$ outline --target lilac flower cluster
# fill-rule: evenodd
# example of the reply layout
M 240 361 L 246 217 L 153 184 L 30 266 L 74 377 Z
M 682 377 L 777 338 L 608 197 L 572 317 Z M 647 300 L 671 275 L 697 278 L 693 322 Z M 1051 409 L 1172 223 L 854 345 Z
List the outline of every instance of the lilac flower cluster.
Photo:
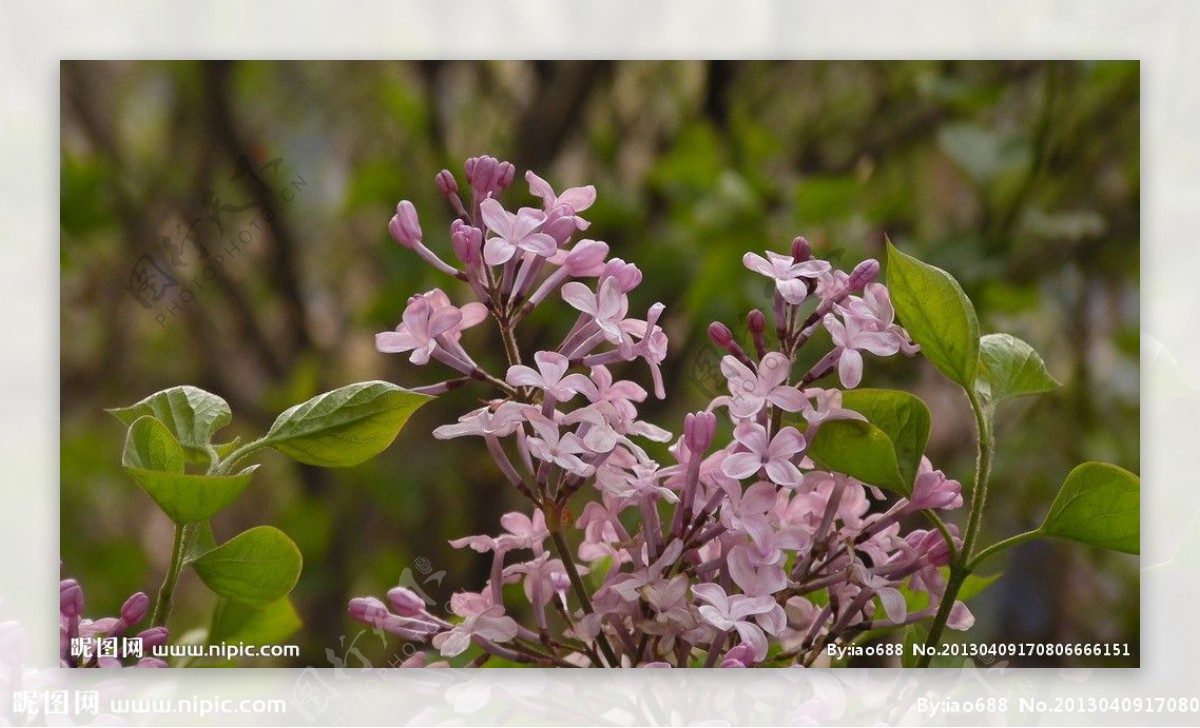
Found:
M 125 601 L 118 616 L 91 620 L 83 617 L 84 605 L 83 589 L 74 578 L 60 581 L 60 666 L 75 668 L 85 667 L 118 668 L 127 666 L 126 661 L 136 658 L 136 663 L 128 666 L 142 668 L 166 668 L 167 664 L 163 660 L 146 655 L 153 647 L 166 644 L 169 634 L 165 627 L 151 627 L 137 633 L 135 637 L 136 654 L 123 655 L 126 642 L 115 642 L 147 617 L 150 601 L 146 593 L 138 592 Z M 106 641 L 120 646 L 115 653 L 106 654 L 101 645 Z
M 862 379 L 863 351 L 883 357 L 918 350 L 899 325 L 873 259 L 846 273 L 815 257 L 804 238 L 794 240 L 789 254 L 745 255 L 746 267 L 775 281 L 772 311 L 776 346 L 768 347 L 766 314 L 753 310 L 746 321 L 753 352 L 746 352 L 726 325 L 714 322 L 708 333 L 726 353 L 720 365 L 730 391 L 685 418 L 679 436 L 637 418 L 648 391 L 634 381 L 618 379 L 610 367 L 640 359 L 648 365 L 656 397 L 666 397 L 660 369 L 669 341 L 658 321 L 665 307 L 655 303 L 643 318 L 630 317 L 628 297 L 643 275 L 597 239 L 572 239 L 590 226 L 582 214 L 596 201 L 591 185 L 558 193 L 530 171 L 525 178 L 543 205 L 507 211 L 498 199 L 514 179 L 513 165 L 484 156 L 467 161 L 468 205 L 450 171 L 440 172 L 436 183 L 456 214 L 448 236 L 459 265 L 449 264 L 426 246 L 415 208 L 404 200 L 388 226 L 393 237 L 439 270 L 467 284 L 478 300 L 456 307 L 439 288 L 410 298 L 397 330 L 376 335 L 380 352 L 407 353 L 415 365 L 437 360 L 461 375 L 418 390 L 436 395 L 474 379 L 493 385 L 502 396 L 434 431 L 435 438 L 481 437 L 500 472 L 530 503 L 531 511 L 505 514 L 502 534 L 469 536 L 450 544 L 492 555 L 491 577 L 480 592 L 454 594 L 452 622 L 430 614 L 422 599 L 400 587 L 388 593 L 391 606 L 369 596 L 350 601 L 351 617 L 411 640 L 428 642 L 446 658 L 478 647 L 478 665 L 492 659 L 549 666 L 736 667 L 814 664 L 828 644 L 931 617 L 946 587 L 941 571 L 958 539 L 955 529 L 901 531 L 901 520 L 922 510 L 960 508 L 962 488 L 923 458 L 912 495 L 885 506 L 883 493 L 845 474 L 821 470 L 806 453 L 823 422 L 864 417 L 842 406 L 842 389 L 814 385 L 835 372 L 843 388 L 855 388 Z M 531 310 L 557 296 L 578 315 L 558 347 L 523 357 L 515 329 Z M 503 377 L 485 371 L 463 348 L 460 334 L 489 316 L 497 322 L 509 365 Z M 806 372 L 796 370 L 797 352 L 823 327 L 834 346 Z M 532 623 L 516 621 L 504 585 L 520 584 Z M 955 603 L 949 626 L 967 630 L 974 620 L 963 604 Z M 659 463 L 643 447 L 645 441 L 668 443 L 671 462 Z M 910 612 L 903 591 L 928 593 L 930 607 Z M 732 425 L 732 440 L 715 446 L 719 414 Z M 583 506 L 567 506 L 583 490 Z

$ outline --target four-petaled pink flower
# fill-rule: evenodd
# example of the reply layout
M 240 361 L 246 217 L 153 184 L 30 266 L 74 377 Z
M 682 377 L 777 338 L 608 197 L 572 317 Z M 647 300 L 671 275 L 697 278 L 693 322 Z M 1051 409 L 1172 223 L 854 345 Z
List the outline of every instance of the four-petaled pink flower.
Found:
M 735 630 L 743 642 L 753 649 L 755 663 L 766 657 L 768 647 L 764 629 L 771 634 L 779 634 L 786 626 L 786 616 L 781 606 L 769 595 L 754 597 L 738 594 L 730 596 L 718 584 L 707 583 L 694 585 L 691 590 L 705 604 L 699 607 L 699 611 L 704 620 L 721 631 Z
M 516 622 L 510 617 L 506 616 L 502 605 L 492 603 L 490 589 L 480 594 L 467 593 L 452 595 L 451 608 L 456 615 L 466 618 L 446 632 L 435 635 L 432 640 L 433 645 L 446 657 L 452 657 L 460 654 L 466 650 L 475 636 L 496 643 L 503 643 L 515 638 L 519 630 Z
M 587 476 L 594 472 L 594 468 L 581 460 L 578 455 L 586 452 L 583 441 L 575 434 L 570 432 L 560 435 L 558 425 L 537 413 L 530 413 L 529 422 L 538 436 L 529 436 L 526 441 L 529 453 L 540 461 L 557 464 L 565 470 L 576 475 Z
M 603 333 L 606 339 L 612 343 L 619 344 L 625 340 L 625 334 L 621 325 L 628 310 L 627 296 L 620 290 L 618 281 L 614 278 L 607 278 L 600 283 L 598 292 L 594 292 L 585 285 L 574 280 L 564 285 L 561 292 L 562 298 L 574 308 L 591 317 Z
M 538 371 L 524 365 L 515 365 L 509 368 L 506 378 L 509 384 L 516 386 L 531 386 L 542 390 L 559 402 L 569 401 L 579 392 L 590 398 L 596 397 L 596 386 L 589 377 L 580 373 L 566 374 L 569 367 L 569 360 L 558 352 L 540 351 L 534 356 Z
M 768 478 L 775 484 L 789 488 L 798 488 L 804 478 L 798 467 L 790 460 L 805 449 L 805 437 L 794 427 L 783 427 L 769 442 L 765 427 L 746 420 L 734 429 L 734 438 L 746 450 L 729 455 L 722 463 L 722 469 L 726 476 L 741 480 L 765 468 Z
M 548 213 L 560 205 L 564 205 L 570 208 L 575 219 L 575 225 L 578 230 L 585 230 L 591 224 L 579 217 L 578 213 L 590 208 L 596 199 L 596 191 L 593 185 L 569 188 L 563 191 L 562 195 L 556 195 L 549 183 L 531 171 L 526 171 L 526 179 L 529 184 L 530 193 L 543 199 L 544 212 Z
M 827 314 L 823 321 L 825 327 L 829 332 L 835 346 L 834 351 L 839 354 L 838 365 L 839 378 L 845 388 L 854 388 L 861 382 L 863 365 L 862 357 L 858 350 L 864 350 L 880 356 L 888 356 L 898 353 L 902 339 L 895 333 L 874 331 L 866 327 L 864 319 L 848 311 L 845 316 L 844 323 L 832 314 Z
M 557 243 L 552 236 L 540 232 L 545 220 L 545 214 L 532 208 L 522 208 L 515 214 L 507 212 L 497 200 L 488 198 L 479 205 L 485 224 L 496 236 L 487 239 L 484 245 L 484 261 L 491 266 L 504 264 L 514 257 L 519 249 L 545 257 L 553 255 L 557 249 Z
M 436 337 L 453 332 L 457 333 L 467 326 L 479 322 L 466 323 L 463 311 L 449 304 L 436 308 L 426 296 L 414 296 L 409 302 L 402 316 L 402 322 L 394 332 L 384 332 L 376 334 L 376 350 L 385 353 L 401 353 L 411 351 L 410 362 L 420 365 L 426 364 L 437 346 Z
M 777 290 L 787 303 L 795 305 L 802 303 L 808 294 L 808 284 L 803 278 L 814 279 L 830 270 L 831 266 L 826 260 L 814 259 L 798 262 L 792 257 L 768 251 L 767 258 L 748 252 L 743 256 L 743 263 L 749 269 L 775 280 Z
M 790 371 L 790 360 L 780 352 L 770 352 L 759 361 L 757 374 L 732 355 L 725 356 L 721 363 L 721 370 L 727 379 L 732 398 L 729 409 L 732 415 L 740 419 L 754 417 L 768 402 L 790 412 L 797 412 L 809 407 L 809 402 L 799 390 L 786 384 Z

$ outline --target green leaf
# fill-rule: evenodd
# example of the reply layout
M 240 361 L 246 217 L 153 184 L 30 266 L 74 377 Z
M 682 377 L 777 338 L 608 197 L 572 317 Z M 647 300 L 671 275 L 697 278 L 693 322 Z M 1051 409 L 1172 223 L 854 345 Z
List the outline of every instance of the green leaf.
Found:
M 923 401 L 914 395 L 902 391 L 873 389 L 856 389 L 843 392 L 842 406 L 865 416 L 869 422 L 884 432 L 891 440 L 899 470 L 910 490 L 924 453 L 930 429 L 930 413 Z
M 911 482 L 906 482 L 900 473 L 894 448 L 891 439 L 879 428 L 869 423 L 856 420 L 834 420 L 821 423 L 817 433 L 809 444 L 807 454 L 822 468 L 852 476 L 865 483 L 906 495 L 911 492 Z
M 143 416 L 136 419 L 129 427 L 122 457 L 122 464 L 128 468 L 181 474 L 184 470 L 184 455 L 182 447 L 175 437 L 163 423 L 151 416 Z
M 394 439 L 414 411 L 433 397 L 409 391 L 387 382 L 373 381 L 349 385 L 313 398 L 284 412 L 279 416 L 262 442 L 302 463 L 326 467 L 345 467 L 359 464 L 382 452 Z
M 208 636 L 208 644 L 230 643 L 235 644 L 241 642 L 258 645 L 279 644 L 296 632 L 303 623 L 290 600 L 285 597 L 262 605 L 254 605 L 223 599 L 218 599 Z
M 282 598 L 295 586 L 302 568 L 302 557 L 299 550 L 289 537 L 279 530 L 268 525 L 248 529 L 225 543 L 193 560 L 191 564 L 199 577 L 213 592 L 226 599 L 256 605 L 264 605 Z
M 920 345 L 924 356 L 949 378 L 965 388 L 973 388 L 978 372 L 980 339 L 978 322 L 974 308 L 958 283 L 949 273 L 902 253 L 887 241 L 888 258 L 887 283 L 896 313 L 913 340 Z
M 128 426 L 140 417 L 150 415 L 162 422 L 175 437 L 183 447 L 193 450 L 206 451 L 214 433 L 231 421 L 231 411 L 224 399 L 193 386 L 178 386 L 158 392 L 129 407 L 106 410 Z
M 254 465 L 235 475 L 203 475 L 178 472 L 166 472 L 126 466 L 127 472 L 175 523 L 182 524 L 206 520 L 230 505 L 247 487 L 258 465 Z
M 1034 348 L 1019 338 L 1006 334 L 989 334 L 981 338 L 979 370 L 976 389 L 986 399 L 994 405 L 1017 397 L 1051 391 L 1061 385 L 1048 372 L 1044 362 Z
M 1114 465 L 1097 462 L 1087 462 L 1078 466 L 1068 475 L 1045 520 L 1039 531 L 1043 534 L 1131 554 L 1138 554 L 1140 549 L 1140 477 Z

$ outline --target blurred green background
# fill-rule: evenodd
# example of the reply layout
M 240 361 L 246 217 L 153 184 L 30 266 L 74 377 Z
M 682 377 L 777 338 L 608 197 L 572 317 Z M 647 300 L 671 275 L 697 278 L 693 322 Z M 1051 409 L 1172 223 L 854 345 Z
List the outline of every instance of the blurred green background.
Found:
M 63 62 L 61 77 L 61 541 L 63 572 L 84 584 L 90 615 L 112 614 L 132 591 L 158 589 L 170 543 L 170 524 L 119 467 L 124 428 L 102 411 L 176 384 L 190 383 L 224 396 L 235 411 L 227 436 L 261 434 L 281 410 L 328 388 L 376 377 L 415 387 L 440 377 L 373 349 L 373 333 L 395 327 L 408 295 L 440 285 L 460 301 L 466 294 L 390 241 L 385 226 L 398 199 L 415 201 L 430 245 L 450 257 L 444 228 L 451 218 L 431 182 L 443 166 L 459 174 L 465 157 L 489 153 L 544 176 L 556 189 L 593 182 L 599 193 L 589 232 L 646 273 L 631 310 L 663 300 L 672 353 L 665 366 L 668 400 L 644 407 L 645 418 L 671 429 L 715 393 L 706 325 L 720 319 L 739 331 L 750 307 L 767 305 L 765 280 L 741 267 L 743 251 L 785 250 L 797 233 L 847 267 L 881 253 L 885 234 L 905 250 L 954 273 L 978 307 L 984 332 L 1008 331 L 1033 343 L 1064 387 L 1052 395 L 1020 401 L 1003 411 L 985 542 L 1037 525 L 1065 474 L 1082 459 L 1101 459 L 1139 471 L 1139 65 L 1135 62 L 428 62 Z M 297 665 L 358 664 L 398 653 L 344 617 L 350 596 L 383 593 L 406 573 L 437 600 L 484 583 L 488 559 L 448 547 L 450 537 L 497 531 L 499 515 L 520 505 L 476 441 L 434 441 L 429 431 L 477 404 L 485 391 L 468 387 L 423 408 L 384 456 L 360 467 L 335 472 L 300 466 L 272 454 L 247 494 L 214 522 L 219 540 L 263 522 L 281 527 L 302 547 L 306 566 L 294 596 L 304 621 Z M 1088 664 L 1137 664 L 1139 610 L 1137 559 L 1041 541 L 1018 548 L 989 567 L 1006 575 L 972 605 L 978 619 L 970 641 L 1129 641 L 1133 658 Z M 935 415 L 929 457 L 952 476 L 969 482 L 974 460 L 969 410 L 953 386 L 924 361 L 867 358 L 865 386 L 903 387 L 922 395 Z M 182 583 L 172 626 L 199 626 L 211 607 L 209 594 L 188 574 Z M 138 267 L 177 284 L 135 295 L 128 288 Z M 485 362 L 500 343 L 483 325 L 465 338 Z M 541 317 L 533 340 L 548 345 L 564 323 Z M 506 196 L 510 204 L 532 204 L 520 180 Z M 1082 664 L 1060 657 L 1037 664 Z

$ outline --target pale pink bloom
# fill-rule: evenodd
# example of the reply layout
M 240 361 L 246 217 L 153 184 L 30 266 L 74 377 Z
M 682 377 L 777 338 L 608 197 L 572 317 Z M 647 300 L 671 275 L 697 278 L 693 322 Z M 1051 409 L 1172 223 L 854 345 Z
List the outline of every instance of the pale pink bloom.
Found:
M 835 346 L 835 351 L 839 353 L 838 370 L 841 383 L 847 388 L 854 388 L 861 382 L 863 365 L 862 357 L 858 350 L 864 350 L 880 356 L 891 356 L 899 351 L 901 340 L 899 336 L 893 333 L 873 331 L 863 324 L 865 320 L 848 312 L 845 316 L 844 323 L 832 314 L 827 314 L 822 321 L 829 332 Z
M 900 351 L 911 356 L 921 348 L 912 342 L 904 329 L 894 323 L 894 309 L 890 299 L 890 294 L 886 286 L 880 283 L 873 282 L 866 285 L 862 297 L 849 296 L 843 307 L 851 312 L 862 321 L 871 323 L 867 325 L 877 331 L 892 334 L 898 339 Z
M 452 612 L 466 618 L 448 631 L 435 635 L 432 639 L 433 646 L 438 648 L 443 656 L 452 657 L 462 653 L 469 647 L 473 636 L 477 636 L 495 643 L 502 643 L 514 639 L 518 632 L 518 625 L 513 619 L 505 615 L 504 606 L 491 603 L 491 589 L 487 589 L 481 594 L 462 595 L 462 599 L 458 593 L 452 597 Z
M 726 476 L 742 480 L 764 468 L 770 481 L 783 487 L 796 488 L 801 484 L 803 476 L 791 459 L 805 448 L 806 443 L 803 435 L 793 427 L 783 427 L 769 442 L 765 427 L 746 420 L 734 429 L 734 439 L 744 447 L 746 451 L 736 452 L 725 459 L 722 469 Z
M 467 435 L 505 437 L 511 435 L 525 420 L 525 405 L 511 401 L 504 401 L 494 411 L 489 405 L 470 412 L 460 417 L 457 424 L 440 426 L 432 432 L 436 439 L 449 439 Z
M 585 285 L 574 281 L 564 285 L 561 292 L 563 299 L 574 308 L 591 317 L 610 342 L 618 344 L 626 339 L 621 324 L 628 310 L 628 302 L 625 294 L 621 292 L 615 278 L 609 278 L 600 283 L 598 292 L 594 292 Z
M 692 586 L 693 593 L 705 604 L 698 609 L 704 620 L 721 631 L 735 630 L 743 643 L 751 645 L 756 663 L 766 657 L 768 647 L 764 630 L 776 635 L 786 627 L 786 615 L 771 595 L 749 597 L 741 594 L 730 596 L 717 584 L 705 583 Z M 749 620 L 756 617 L 757 624 Z
M 556 352 L 546 351 L 539 351 L 534 356 L 538 371 L 524 365 L 515 365 L 509 368 L 506 379 L 508 383 L 517 386 L 531 386 L 543 390 L 557 401 L 564 402 L 573 398 L 576 393 L 582 393 L 592 398 L 595 394 L 595 386 L 590 378 L 580 373 L 565 375 L 570 365 L 566 357 Z
M 637 357 L 643 358 L 650 367 L 655 390 L 655 396 L 659 399 L 665 399 L 665 394 L 660 365 L 666 358 L 669 342 L 668 338 L 657 322 L 665 307 L 663 303 L 655 303 L 649 309 L 646 321 L 632 319 L 621 322 L 621 326 L 627 333 L 639 338 L 638 342 L 630 347 L 628 338 L 618 342 L 622 354 L 627 360 Z
M 531 208 L 522 208 L 515 214 L 507 212 L 497 200 L 489 198 L 479 204 L 484 223 L 496 236 L 487 239 L 484 245 L 484 260 L 489 266 L 501 265 L 513 258 L 519 250 L 546 257 L 552 255 L 557 249 L 557 243 L 551 236 L 541 232 L 545 219 L 545 214 Z
M 749 418 L 757 414 L 768 402 L 786 411 L 797 412 L 808 408 L 809 402 L 799 390 L 786 384 L 791 364 L 784 354 L 777 352 L 770 352 L 759 361 L 757 374 L 732 355 L 723 356 L 720 369 L 727 379 L 732 399 L 729 406 L 731 414 L 738 418 Z
M 910 500 L 910 508 L 915 510 L 924 509 L 935 509 L 952 510 L 962 506 L 961 484 L 955 480 L 947 478 L 942 471 L 933 469 L 928 459 L 922 456 Z
M 525 177 L 528 183 L 532 195 L 542 198 L 545 212 L 549 212 L 560 205 L 564 205 L 570 208 L 573 214 L 579 213 L 591 207 L 596 199 L 596 191 L 594 185 L 588 185 L 580 187 L 568 188 L 560 195 L 556 195 L 549 183 L 531 171 L 527 171 Z M 575 215 L 575 225 L 580 230 L 586 229 L 591 223 Z
M 534 510 L 532 518 L 520 512 L 510 512 L 503 515 L 499 521 L 506 531 L 497 537 L 485 535 L 473 535 L 449 541 L 450 545 L 455 548 L 469 547 L 476 552 L 483 553 L 490 551 L 505 552 L 517 549 L 532 549 L 536 555 L 544 551 L 544 540 L 550 536 L 541 510 Z
M 486 317 L 486 310 L 478 303 L 468 304 L 461 309 L 452 305 L 440 290 L 435 289 L 427 293 L 412 297 L 402 316 L 402 321 L 395 331 L 376 334 L 376 350 L 385 353 L 401 353 L 411 351 L 409 359 L 413 364 L 425 365 L 437 346 L 436 338 L 444 335 L 456 341 L 463 329 L 478 323 Z
M 750 596 L 771 595 L 787 587 L 788 581 L 782 565 L 787 556 L 773 543 L 773 539 L 769 533 L 766 540 L 766 548 L 760 548 L 754 544 L 741 544 L 731 549 L 728 558 L 729 573 L 735 584 L 746 594 Z
M 887 578 L 874 574 L 861 561 L 854 561 L 849 568 L 849 582 L 870 590 L 880 599 L 888 619 L 895 623 L 903 622 L 907 615 L 907 604 L 903 595 L 891 583 Z
M 610 371 L 603 365 L 591 367 L 591 378 L 595 386 L 595 395 L 587 395 L 593 403 L 610 402 L 624 411 L 628 411 L 630 418 L 636 417 L 636 409 L 629 402 L 643 402 L 647 396 L 646 390 L 635 382 L 628 380 L 615 381 Z
M 803 416 L 810 424 L 809 436 L 815 435 L 815 430 L 810 428 L 818 426 L 823 422 L 835 420 L 851 420 L 868 421 L 862 414 L 842 407 L 842 390 L 835 388 L 822 389 L 814 387 L 804 390 L 805 398 L 816 398 L 816 406 L 805 409 Z
M 807 284 L 804 278 L 815 279 L 830 270 L 830 264 L 826 261 L 814 258 L 797 263 L 793 257 L 768 251 L 767 258 L 748 252 L 743 256 L 743 263 L 749 269 L 775 280 L 777 290 L 787 303 L 795 305 L 802 303 L 807 295 Z
M 488 312 L 484 304 L 472 301 L 465 304 L 457 309 L 462 312 L 462 319 L 460 323 L 454 326 L 443 334 L 448 340 L 456 342 L 460 340 L 463 331 L 476 325 L 487 318 Z M 434 312 L 446 308 L 455 308 L 447 295 L 440 289 L 436 288 L 421 295 L 429 301 Z
M 594 469 L 582 461 L 578 456 L 588 451 L 581 439 L 574 433 L 559 434 L 559 425 L 537 413 L 530 413 L 529 422 L 538 436 L 528 436 L 526 443 L 530 454 L 539 460 L 556 464 L 568 472 L 585 477 L 593 473 Z
M 951 629 L 962 631 L 968 630 L 975 624 L 975 618 L 967 606 L 961 601 L 956 601 L 952 607 L 948 618 L 945 625 Z
M 576 277 L 585 277 L 598 276 L 603 270 L 605 266 L 605 260 L 609 252 L 609 247 L 606 242 L 589 239 L 581 239 L 569 250 L 558 250 L 550 259 L 550 263 L 561 266 L 563 271 L 568 275 Z
M 556 594 L 565 605 L 566 592 L 569 585 L 569 578 L 561 559 L 550 559 L 550 554 L 545 552 L 532 560 L 511 565 L 505 568 L 503 573 L 507 582 L 521 578 L 524 593 L 532 605 L 539 610 L 547 606 Z M 582 575 L 588 573 L 588 568 L 581 566 L 576 566 Z

